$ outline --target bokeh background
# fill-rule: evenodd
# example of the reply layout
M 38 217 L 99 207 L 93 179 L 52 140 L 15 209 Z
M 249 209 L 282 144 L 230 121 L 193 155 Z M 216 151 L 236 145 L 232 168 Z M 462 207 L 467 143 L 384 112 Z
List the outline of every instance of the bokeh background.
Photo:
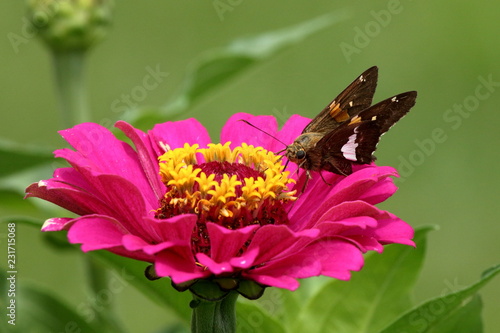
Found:
M 190 65 L 206 51 L 224 46 L 236 38 L 291 26 L 326 13 L 345 10 L 350 14 L 347 19 L 317 33 L 253 67 L 204 98 L 177 119 L 196 117 L 209 129 L 214 139 L 227 118 L 235 112 L 275 115 L 281 124 L 291 114 L 313 117 L 361 72 L 373 65 L 379 66 L 379 84 L 375 97 L 377 101 L 407 90 L 418 90 L 417 106 L 384 137 L 377 151 L 378 163 L 398 167 L 403 177 L 397 182 L 401 190 L 382 206 L 415 226 L 436 224 L 441 228 L 430 235 L 428 255 L 415 295 L 417 302 L 459 289 L 477 280 L 482 272 L 500 261 L 499 177 L 500 107 L 500 3 L 492 1 L 418 1 L 404 0 L 291 2 L 283 0 L 272 1 L 157 1 L 117 1 L 113 27 L 106 40 L 89 53 L 87 79 L 93 121 L 100 122 L 119 119 L 122 115 L 113 108 L 113 103 L 142 83 L 150 68 L 159 68 L 168 74 L 162 82 L 137 103 L 139 107 L 164 105 L 179 88 Z M 51 56 L 36 38 L 26 38 L 26 42 L 14 46 L 8 34 L 23 36 L 25 25 L 25 2 L 0 1 L 0 98 L 1 106 L 0 137 L 26 144 L 38 144 L 52 150 L 65 144 L 56 132 L 61 129 L 57 100 L 54 92 Z M 86 301 L 87 294 L 82 285 L 84 270 L 77 254 L 49 247 L 39 231 L 20 225 L 17 232 L 19 281 L 43 286 L 76 306 Z M 123 289 L 116 295 L 119 310 L 131 332 L 153 331 L 167 320 L 162 310 L 124 282 Z M 492 333 L 500 329 L 500 282 L 498 278 L 483 289 L 485 331 Z M 51 170 L 35 179 L 25 179 L 25 185 L 50 176 Z M 1 208 L 2 215 L 12 214 L 16 205 Z M 225 11 L 218 10 L 221 3 L 227 6 Z M 34 214 L 34 210 L 27 209 L 26 214 Z

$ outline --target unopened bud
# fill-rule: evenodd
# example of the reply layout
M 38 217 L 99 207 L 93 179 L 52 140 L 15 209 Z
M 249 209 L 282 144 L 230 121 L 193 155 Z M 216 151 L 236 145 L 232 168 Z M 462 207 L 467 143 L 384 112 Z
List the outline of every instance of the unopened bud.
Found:
M 80 51 L 85 51 L 102 40 L 106 35 L 112 20 L 112 14 L 113 0 L 28 0 L 28 17 L 41 38 L 52 50 L 57 52 Z

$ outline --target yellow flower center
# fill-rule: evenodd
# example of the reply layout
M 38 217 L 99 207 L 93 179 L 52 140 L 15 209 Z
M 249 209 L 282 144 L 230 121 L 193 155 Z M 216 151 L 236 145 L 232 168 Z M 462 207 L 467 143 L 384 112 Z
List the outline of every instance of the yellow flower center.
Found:
M 210 247 L 206 226 L 206 222 L 213 222 L 229 229 L 238 229 L 249 225 L 284 224 L 288 223 L 287 215 L 284 207 L 286 203 L 295 200 L 295 190 L 291 191 L 287 187 L 295 181 L 289 177 L 289 172 L 284 170 L 280 156 L 262 148 L 244 144 L 233 149 L 229 148 L 230 142 L 223 144 L 209 144 L 207 149 L 201 149 L 197 144 L 193 145 L 185 144 L 183 148 L 169 150 L 159 157 L 160 173 L 163 183 L 168 187 L 156 213 L 157 218 L 163 219 L 186 213 L 196 214 L 198 218 L 197 226 L 193 232 L 193 243 L 197 251 L 207 253 Z

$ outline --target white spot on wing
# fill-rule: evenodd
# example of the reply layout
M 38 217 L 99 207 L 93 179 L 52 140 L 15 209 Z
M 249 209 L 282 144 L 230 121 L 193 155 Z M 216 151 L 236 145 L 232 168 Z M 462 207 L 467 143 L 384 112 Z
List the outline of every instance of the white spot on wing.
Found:
M 359 144 L 355 142 L 358 134 L 357 128 L 354 129 L 354 134 L 353 134 L 348 138 L 348 142 L 342 146 L 341 151 L 346 159 L 353 161 L 357 161 L 356 156 L 356 149 L 358 145 Z
M 366 80 L 362 74 L 359 78 L 359 79 L 361 82 L 365 82 Z
M 393 102 L 398 102 L 400 101 L 396 98 L 398 97 L 394 97 L 390 100 Z

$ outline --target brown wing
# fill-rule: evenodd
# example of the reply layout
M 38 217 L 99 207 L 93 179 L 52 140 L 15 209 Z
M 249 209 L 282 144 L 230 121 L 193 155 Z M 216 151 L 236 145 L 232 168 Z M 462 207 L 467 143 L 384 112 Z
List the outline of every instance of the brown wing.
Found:
M 371 162 L 375 159 L 373 154 L 382 134 L 386 132 L 414 106 L 417 94 L 414 90 L 409 92 L 402 93 L 378 103 L 361 112 L 350 120 L 350 122 L 343 123 L 340 127 L 324 136 L 316 145 L 314 149 L 311 153 L 316 153 L 323 157 L 323 165 L 320 166 L 321 169 L 341 174 L 351 174 L 350 162 L 361 164 L 366 164 Z
M 373 96 L 376 88 L 378 76 L 378 68 L 374 66 L 364 72 L 346 88 L 313 119 L 305 128 L 302 133 L 316 132 L 317 133 L 328 133 L 340 125 L 370 106 L 372 102 Z

